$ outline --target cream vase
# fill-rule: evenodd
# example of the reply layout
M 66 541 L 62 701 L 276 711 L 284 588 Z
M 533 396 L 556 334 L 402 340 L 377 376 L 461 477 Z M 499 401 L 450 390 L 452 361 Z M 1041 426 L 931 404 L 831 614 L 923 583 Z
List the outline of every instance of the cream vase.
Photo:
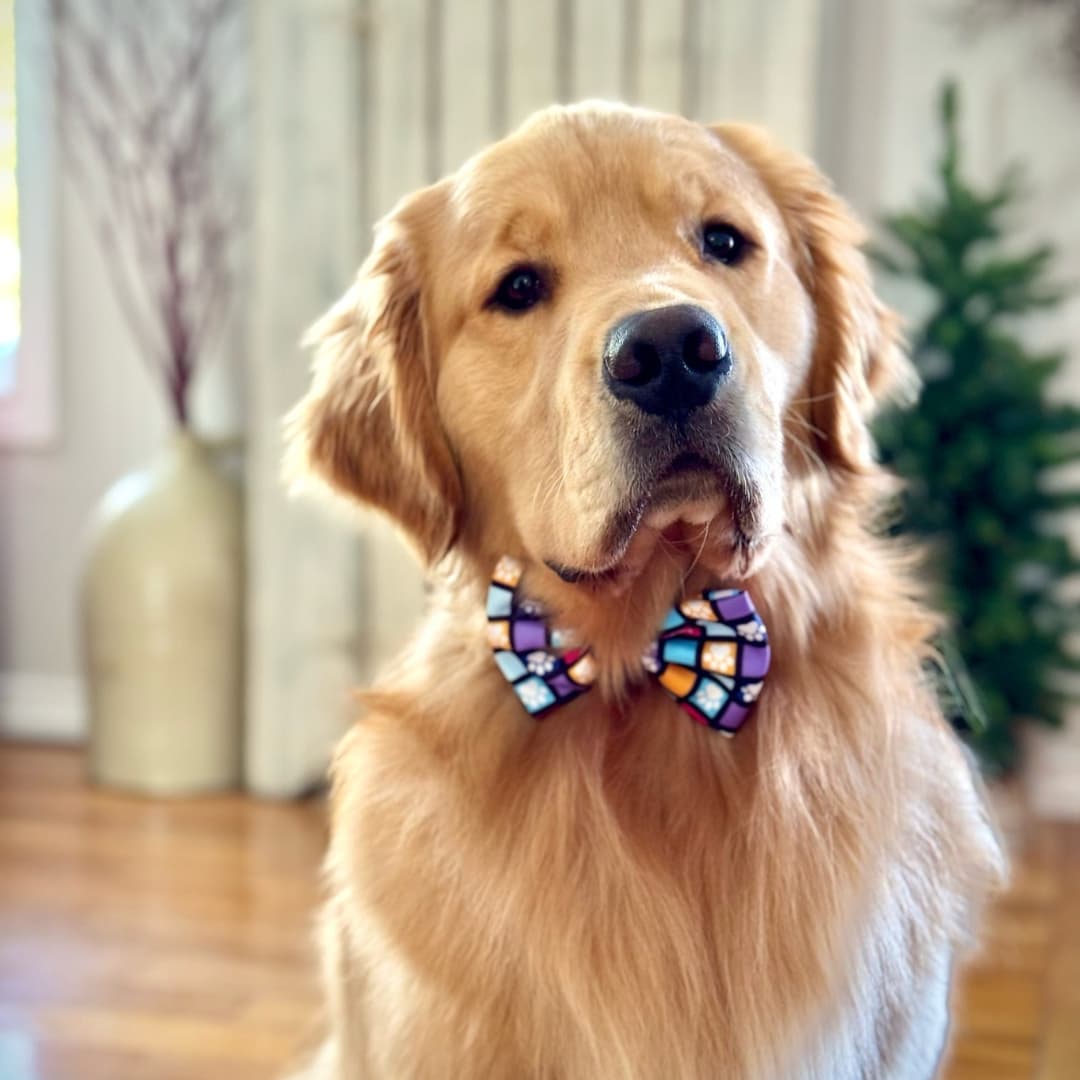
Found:
M 151 465 L 118 481 L 104 497 L 92 525 L 81 590 L 82 650 L 89 714 L 91 779 L 100 784 L 155 795 L 189 794 L 236 786 L 240 778 L 242 683 L 242 508 L 239 487 L 222 473 L 207 445 L 187 433 L 179 433 Z

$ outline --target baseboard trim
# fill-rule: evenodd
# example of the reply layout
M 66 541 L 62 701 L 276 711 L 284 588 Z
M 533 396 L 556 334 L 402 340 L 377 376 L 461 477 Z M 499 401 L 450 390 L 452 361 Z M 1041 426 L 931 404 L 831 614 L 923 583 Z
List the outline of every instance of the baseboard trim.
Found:
M 28 741 L 81 742 L 86 736 L 86 718 L 81 682 L 77 677 L 28 672 L 0 672 L 0 737 Z

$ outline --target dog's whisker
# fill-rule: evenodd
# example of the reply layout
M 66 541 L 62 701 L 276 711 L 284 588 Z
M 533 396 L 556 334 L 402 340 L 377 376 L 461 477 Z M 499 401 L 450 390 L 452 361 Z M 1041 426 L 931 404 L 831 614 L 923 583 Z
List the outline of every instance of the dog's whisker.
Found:
M 805 462 L 812 468 L 825 468 L 825 464 L 819 453 L 803 440 L 792 432 L 787 432 L 793 446 L 799 450 L 802 455 Z
M 557 463 L 553 463 L 548 476 L 541 475 L 538 479 L 533 494 L 533 500 L 542 512 L 546 512 L 555 498 L 559 494 L 566 484 L 566 478 L 564 470 L 560 468 Z
M 823 439 L 828 439 L 827 434 L 819 428 L 811 423 L 808 419 L 797 413 L 791 413 L 790 417 L 798 422 L 806 429 L 812 433 Z
M 684 575 L 684 584 L 699 563 L 707 545 L 711 522 L 706 522 L 703 528 L 701 541 L 697 551 L 692 561 L 688 567 Z
M 812 404 L 831 399 L 836 396 L 837 391 L 833 390 L 816 395 L 795 399 L 789 403 L 789 408 L 794 408 L 798 406 Z

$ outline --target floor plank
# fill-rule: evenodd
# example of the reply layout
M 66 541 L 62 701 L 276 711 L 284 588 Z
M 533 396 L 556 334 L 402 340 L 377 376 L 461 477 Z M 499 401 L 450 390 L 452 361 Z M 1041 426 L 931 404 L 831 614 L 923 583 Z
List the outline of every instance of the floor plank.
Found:
M 318 891 L 318 864 L 325 841 L 323 807 L 318 801 L 278 805 L 232 795 L 162 802 L 93 790 L 83 784 L 80 756 L 72 751 L 0 745 L 0 1080 L 261 1080 L 278 1075 L 316 1042 L 319 1011 L 311 928 Z M 1013 884 L 989 914 L 981 951 L 968 966 L 955 994 L 952 1049 L 943 1080 L 1075 1080 L 1080 1077 L 1080 825 L 1013 823 L 1008 831 L 1013 854 Z

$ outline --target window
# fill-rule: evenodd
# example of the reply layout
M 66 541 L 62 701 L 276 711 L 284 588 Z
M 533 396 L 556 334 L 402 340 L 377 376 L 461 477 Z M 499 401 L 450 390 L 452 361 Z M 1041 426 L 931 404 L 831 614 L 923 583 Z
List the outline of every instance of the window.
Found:
M 48 0 L 0 0 L 0 447 L 29 447 L 50 443 L 56 435 L 57 416 L 53 342 L 53 155 Z
M 20 280 L 17 191 L 15 169 L 16 163 L 15 64 L 14 0 L 5 0 L 0 10 L 0 395 L 10 393 L 14 383 L 15 354 L 19 336 L 20 308 Z

